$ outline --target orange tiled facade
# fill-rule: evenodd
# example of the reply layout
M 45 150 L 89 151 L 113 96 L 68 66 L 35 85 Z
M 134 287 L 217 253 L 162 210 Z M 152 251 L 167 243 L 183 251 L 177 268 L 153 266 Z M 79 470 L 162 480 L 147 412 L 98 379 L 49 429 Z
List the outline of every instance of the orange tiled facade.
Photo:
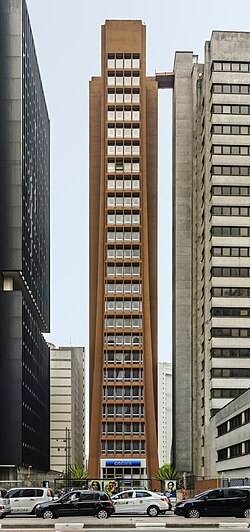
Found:
M 137 484 L 152 476 L 158 468 L 157 431 L 157 83 L 154 78 L 146 77 L 146 27 L 139 21 L 107 21 L 102 28 L 102 76 L 92 78 L 90 85 L 90 341 L 90 433 L 89 476 L 93 478 L 109 478 L 120 477 L 130 479 Z

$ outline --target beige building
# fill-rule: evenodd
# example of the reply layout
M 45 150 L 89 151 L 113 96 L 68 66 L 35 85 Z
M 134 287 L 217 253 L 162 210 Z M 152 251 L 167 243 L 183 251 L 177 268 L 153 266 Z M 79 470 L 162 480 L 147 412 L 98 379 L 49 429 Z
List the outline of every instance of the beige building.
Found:
M 159 362 L 158 385 L 158 444 L 159 462 L 159 466 L 171 463 L 172 430 L 172 364 L 169 362 Z
M 85 348 L 81 347 L 61 347 L 57 348 L 51 345 L 50 348 L 50 465 L 52 470 L 62 471 L 66 471 L 69 466 L 75 464 L 83 465 L 85 461 Z
M 211 471 L 211 446 L 212 442 L 211 419 L 227 404 L 246 390 L 250 382 L 250 221 L 250 33 L 214 31 L 210 40 L 205 44 L 205 64 L 199 64 L 197 56 L 190 52 L 176 52 L 174 68 L 173 162 L 173 203 L 174 207 L 173 272 L 174 301 L 173 316 L 174 463 L 180 471 L 193 471 L 197 476 L 208 477 Z

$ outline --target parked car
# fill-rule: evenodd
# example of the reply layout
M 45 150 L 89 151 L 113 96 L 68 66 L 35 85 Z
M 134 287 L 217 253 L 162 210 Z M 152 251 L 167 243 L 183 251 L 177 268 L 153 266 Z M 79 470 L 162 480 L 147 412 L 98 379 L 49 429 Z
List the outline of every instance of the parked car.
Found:
M 70 492 L 54 501 L 38 504 L 36 508 L 36 513 L 37 517 L 42 517 L 45 519 L 50 519 L 67 516 L 84 515 L 94 515 L 100 519 L 109 518 L 114 512 L 114 508 L 113 503 L 109 496 L 106 492 L 90 490 L 76 490 Z
M 11 513 L 11 510 L 10 503 L 9 499 L 1 498 L 0 499 L 0 519 L 4 518 L 7 515 Z
M 250 487 L 245 487 L 241 486 L 239 487 L 233 487 L 212 489 L 202 493 L 192 499 L 187 499 L 177 503 L 173 513 L 179 516 L 183 516 L 187 518 L 198 518 L 202 516 L 226 516 L 243 517 L 250 518 Z
M 116 514 L 140 514 L 147 513 L 150 517 L 154 517 L 161 513 L 165 513 L 169 508 L 167 497 L 148 490 L 143 489 L 129 490 L 123 491 L 112 497 L 112 500 L 114 504 Z
M 31 487 L 19 487 L 17 488 L 11 488 L 7 493 L 5 497 L 9 502 L 11 509 L 11 513 L 28 513 L 33 514 L 35 513 L 35 509 L 38 503 L 45 502 L 53 500 L 53 492 L 51 489 L 38 487 L 39 488 Z

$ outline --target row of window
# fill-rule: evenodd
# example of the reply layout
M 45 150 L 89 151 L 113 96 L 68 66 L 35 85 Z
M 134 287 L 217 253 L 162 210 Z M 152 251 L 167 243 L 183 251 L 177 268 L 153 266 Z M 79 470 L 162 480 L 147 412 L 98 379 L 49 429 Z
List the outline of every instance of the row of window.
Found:
M 250 216 L 250 207 L 246 206 L 220 206 L 214 205 L 211 210 L 211 214 L 213 215 L 222 216 Z
M 246 328 L 212 328 L 211 333 L 212 337 L 220 337 L 227 338 L 231 337 L 235 338 L 237 337 L 246 338 L 250 337 L 250 329 Z
M 142 346 L 142 335 L 139 335 L 135 333 L 136 334 L 108 334 L 104 336 L 104 345 L 107 346 Z
M 130 139 L 134 138 L 136 139 L 140 138 L 140 129 L 139 124 L 124 124 L 123 126 L 114 124 L 109 124 L 107 130 L 107 135 L 108 139 L 116 138 L 119 139 Z
M 140 198 L 138 194 L 128 195 L 113 195 L 109 194 L 107 198 L 107 207 L 140 207 Z
M 224 104 L 213 104 L 211 110 L 212 114 L 235 114 L 240 115 L 238 114 L 245 115 L 249 115 L 250 113 L 250 105 L 246 105 Z
M 229 195 L 236 196 L 249 196 L 250 194 L 250 187 L 242 186 L 219 186 L 215 185 L 217 186 L 212 186 L 212 187 L 211 191 L 212 195 L 220 195 L 231 196 Z
M 250 356 L 250 349 L 248 348 L 212 348 L 211 350 L 211 354 L 212 358 L 249 358 Z
M 131 454 L 131 452 L 134 456 L 136 454 L 140 455 L 141 454 L 145 454 L 145 442 L 144 440 L 140 441 L 141 440 L 135 441 L 137 440 L 128 441 L 124 440 L 124 441 L 115 440 L 117 441 L 112 440 L 108 440 L 106 441 L 102 441 L 102 454 L 106 454 L 108 455 L 113 454 L 117 455 L 118 454 Z
M 250 146 L 244 145 L 243 146 L 237 145 L 213 145 L 212 148 L 212 154 L 217 155 L 239 155 L 248 156 L 250 153 Z
M 121 87 L 121 86 L 128 87 L 136 87 L 140 86 L 140 77 L 139 72 L 133 72 L 131 76 L 131 72 L 127 71 L 126 73 L 125 71 L 123 76 L 123 72 L 108 72 L 107 83 L 108 87 L 114 87 L 112 86 Z
M 238 428 L 244 424 L 250 422 L 250 408 L 249 408 L 233 417 L 229 420 L 224 422 L 217 427 L 217 433 L 218 437 L 219 437 L 229 432 Z
M 111 231 L 110 228 L 107 234 L 107 241 L 110 242 L 140 242 L 140 231 L 138 230 L 131 230 L 127 229 L 123 231 L 121 230 L 116 230 Z
M 135 386 L 131 385 L 133 386 L 103 386 L 103 400 L 143 400 L 144 392 L 143 387 L 141 386 Z
M 211 291 L 211 296 L 214 297 L 234 297 L 239 298 L 241 297 L 245 298 L 250 297 L 250 288 L 246 287 L 213 287 Z
M 141 329 L 142 327 L 142 319 L 137 317 L 133 317 L 132 320 L 130 317 L 122 318 L 123 317 L 111 318 L 111 317 L 105 319 L 105 328 L 113 329 L 115 328 L 116 329 L 120 328 L 124 329 L 128 328 L 129 329 Z
M 131 176 L 124 176 L 124 180 L 121 175 L 119 178 L 115 179 L 115 176 L 113 176 L 108 178 L 107 185 L 107 189 L 110 190 L 126 190 L 124 191 L 131 190 L 140 190 L 140 180 L 137 178 L 139 177 L 133 178 L 131 180 Z
M 124 141 L 124 144 L 122 141 L 118 141 L 117 140 L 116 145 L 114 141 L 109 141 L 108 143 L 107 150 L 107 154 L 110 155 L 140 155 L 140 145 L 139 141 L 133 141 L 131 144 L 131 141 Z
M 248 125 L 243 125 L 227 124 L 221 125 L 223 124 L 213 124 L 212 127 L 211 132 L 212 134 L 241 135 L 250 135 L 250 126 Z
M 212 276 L 215 277 L 249 277 L 250 275 L 250 268 L 242 267 L 213 267 L 211 271 Z
M 140 58 L 139 54 L 127 54 L 129 53 L 124 54 L 124 55 L 120 53 L 114 54 L 109 53 L 108 56 L 107 63 L 107 67 L 110 68 L 139 68 L 140 64 Z
M 107 215 L 107 224 L 110 225 L 116 224 L 117 225 L 121 224 L 122 225 L 127 225 L 125 224 L 133 225 L 140 224 L 140 215 L 138 214 L 113 214 L 113 213 Z
M 142 302 L 137 299 L 131 300 L 115 300 L 111 299 L 107 301 L 105 301 L 105 311 L 112 312 L 116 311 L 117 312 L 137 312 L 135 311 L 140 312 L 142 311 Z
M 232 388 L 226 389 L 227 388 L 217 389 L 215 388 L 211 390 L 211 398 L 234 398 L 238 397 L 243 393 L 247 390 L 245 389 L 236 389 Z
M 107 423 L 102 423 L 102 433 L 104 436 L 107 435 L 113 435 L 117 436 L 118 435 L 127 436 L 140 435 L 144 435 L 144 423 L 136 422 L 131 423 L 129 422 L 120 423 L 122 422 L 115 423 L 113 422 L 109 422 Z
M 241 442 L 237 444 L 235 444 L 229 447 L 218 450 L 217 454 L 218 456 L 218 461 L 222 461 L 228 459 L 236 458 L 243 455 L 250 454 L 250 440 L 246 440 L 248 441 Z M 230 495 L 231 497 L 231 492 Z
M 117 160 L 108 161 L 107 166 L 107 171 L 109 174 L 112 173 L 136 173 L 140 172 L 140 164 L 138 160 L 136 159 L 132 160 L 120 159 L 115 159 Z
M 143 381 L 143 370 L 141 369 L 136 368 L 130 369 L 132 368 L 122 369 L 110 369 L 104 368 L 104 381 L 121 382 L 128 382 Z
M 132 351 L 127 350 L 123 351 L 108 351 L 104 353 L 104 363 L 107 364 L 141 364 L 142 362 L 142 352 L 138 351 Z
M 212 174 L 217 175 L 231 175 L 235 176 L 239 175 L 244 176 L 250 175 L 250 166 L 231 166 L 227 165 L 227 166 L 222 165 L 220 166 L 215 165 L 213 166 L 212 167 Z
M 139 68 L 140 66 L 140 57 L 138 53 L 130 54 L 126 53 L 126 54 L 119 53 L 115 54 L 113 53 L 109 53 L 107 59 L 107 67 L 110 68 Z
M 108 103 L 119 103 L 117 104 L 124 103 L 140 103 L 140 89 L 135 88 L 137 89 L 108 89 L 107 98 Z
M 144 405 L 142 404 L 134 404 L 130 405 L 128 404 L 124 404 L 120 403 L 122 404 L 109 404 L 103 405 L 103 413 L 102 411 L 103 418 L 107 417 L 108 418 L 143 418 L 144 416 Z
M 139 247 L 125 248 L 114 248 L 108 247 L 107 252 L 107 259 L 136 259 L 136 260 L 140 259 L 140 251 Z
M 212 70 L 215 71 L 223 71 L 230 72 L 228 71 L 237 72 L 250 72 L 250 63 L 246 62 L 238 62 L 232 61 L 222 62 L 214 61 L 212 65 Z
M 212 256 L 216 256 L 216 257 L 221 256 L 230 257 L 228 256 L 237 257 L 249 257 L 250 255 L 250 248 L 246 247 L 212 247 Z
M 211 371 L 211 378 L 249 378 L 250 376 L 250 368 L 213 368 Z
M 138 107 L 134 107 L 131 111 L 131 108 L 125 107 L 124 109 L 119 107 L 119 109 L 117 106 L 116 110 L 109 107 L 107 113 L 107 120 L 110 121 L 139 121 L 140 119 L 140 112 Z
M 212 318 L 213 317 L 250 317 L 250 308 L 244 308 L 224 307 L 213 307 L 211 311 Z
M 108 265 L 106 270 L 107 274 L 107 276 L 140 276 L 140 266 L 136 264 L 131 264 L 125 265 L 119 264 L 111 264 L 113 265 Z
M 213 226 L 211 230 L 212 237 L 213 236 L 241 236 L 245 237 L 250 236 L 250 227 L 238 227 L 232 226 L 234 227 L 224 226 Z
M 114 283 L 116 282 L 109 282 L 105 284 L 105 292 L 108 294 L 141 294 L 142 292 L 142 285 L 137 282 L 120 282 Z
M 216 93 L 217 94 L 221 93 L 226 94 L 250 94 L 250 85 L 248 84 L 217 84 L 217 83 L 212 85 L 212 93 Z

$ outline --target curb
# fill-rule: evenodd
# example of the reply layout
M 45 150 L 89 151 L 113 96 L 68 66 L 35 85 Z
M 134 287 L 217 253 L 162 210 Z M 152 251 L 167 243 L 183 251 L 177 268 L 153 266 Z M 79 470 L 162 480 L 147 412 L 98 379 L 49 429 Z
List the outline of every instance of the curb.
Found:
M 75 523 L 60 523 L 54 524 L 55 531 L 76 530 L 79 530 L 83 528 L 85 526 L 84 523 L 77 523 L 73 522 Z

